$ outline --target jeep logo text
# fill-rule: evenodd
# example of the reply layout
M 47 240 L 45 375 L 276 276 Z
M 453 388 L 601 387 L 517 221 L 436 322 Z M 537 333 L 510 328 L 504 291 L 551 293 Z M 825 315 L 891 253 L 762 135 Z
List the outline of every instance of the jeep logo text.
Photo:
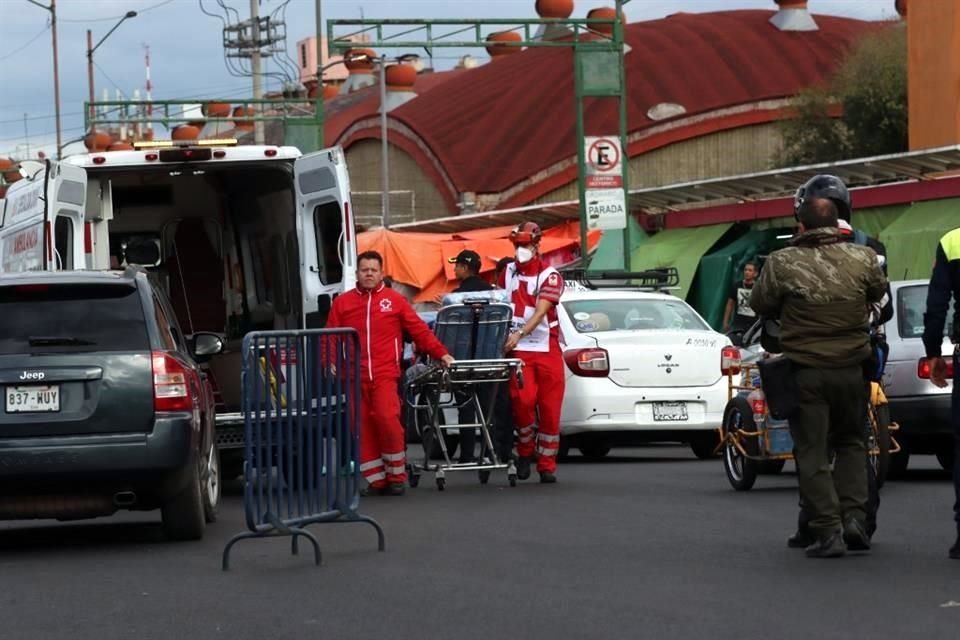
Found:
M 46 377 L 44 372 L 32 372 L 24 371 L 19 378 L 19 380 L 24 381 L 37 381 L 42 380 Z

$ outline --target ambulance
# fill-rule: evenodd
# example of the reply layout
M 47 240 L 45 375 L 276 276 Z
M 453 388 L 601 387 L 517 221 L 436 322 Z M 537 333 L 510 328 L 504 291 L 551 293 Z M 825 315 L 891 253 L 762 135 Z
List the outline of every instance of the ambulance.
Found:
M 225 350 L 207 363 L 217 399 L 217 430 L 224 472 L 230 474 L 242 468 L 243 417 L 240 411 L 241 342 L 244 335 L 254 330 L 288 330 L 324 327 L 334 296 L 355 286 L 356 236 L 351 211 L 349 178 L 342 148 L 336 147 L 304 155 L 294 146 L 237 145 L 235 140 L 137 142 L 133 150 L 83 153 L 63 160 L 63 176 L 85 174 L 84 194 L 73 196 L 82 209 L 76 213 L 80 240 L 70 247 L 81 256 L 82 268 L 121 269 L 131 264 L 144 268 L 169 298 L 185 338 L 198 331 L 216 332 L 225 338 Z M 46 214 L 53 220 L 52 235 L 56 241 L 59 211 Z M 74 258 L 77 253 L 67 253 L 57 260 Z M 59 245 L 55 241 L 53 255 L 58 255 Z M 34 240 L 22 240 L 24 248 Z
M 86 175 L 83 169 L 61 163 L 24 161 L 20 166 L 21 179 L 10 185 L 4 198 L 0 199 L 0 273 L 40 270 L 69 270 L 86 268 L 83 240 L 83 222 L 87 189 Z

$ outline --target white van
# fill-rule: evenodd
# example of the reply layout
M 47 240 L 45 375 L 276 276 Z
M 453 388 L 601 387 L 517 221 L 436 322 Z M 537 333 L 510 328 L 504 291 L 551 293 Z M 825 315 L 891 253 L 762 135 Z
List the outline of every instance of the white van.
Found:
M 208 363 L 218 403 L 217 426 L 224 470 L 229 475 L 242 468 L 243 420 L 240 411 L 241 340 L 246 333 L 256 330 L 286 330 L 324 327 L 334 296 L 355 285 L 356 239 L 351 212 L 349 179 L 342 149 L 336 147 L 305 155 L 292 146 L 236 145 L 234 140 L 208 140 L 183 143 L 159 142 L 138 145 L 135 150 L 87 153 L 66 158 L 64 162 L 87 171 L 85 222 L 90 243 L 92 269 L 117 269 L 131 264 L 145 267 L 170 299 L 184 334 L 207 330 L 226 336 L 226 350 Z
M 40 270 L 64 270 L 81 269 L 88 266 L 85 259 L 83 229 L 86 188 L 86 175 L 82 168 L 61 163 L 26 161 L 21 164 L 21 173 L 24 177 L 11 185 L 0 203 L 0 273 L 11 273 Z

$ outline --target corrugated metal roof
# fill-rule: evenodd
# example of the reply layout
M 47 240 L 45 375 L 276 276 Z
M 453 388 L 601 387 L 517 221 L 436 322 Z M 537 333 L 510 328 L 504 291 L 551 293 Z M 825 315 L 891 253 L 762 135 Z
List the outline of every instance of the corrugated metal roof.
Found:
M 389 228 L 394 231 L 437 233 L 458 233 L 466 231 L 501 226 L 514 226 L 525 221 L 534 221 L 543 228 L 548 228 L 560 223 L 579 219 L 579 200 L 567 201 L 470 214 L 440 218 L 418 222 L 394 225 Z
M 929 180 L 936 174 L 960 170 L 960 145 L 941 148 L 788 168 L 748 174 L 640 189 L 630 191 L 630 207 L 656 211 L 666 211 L 696 207 L 771 199 L 791 195 L 810 178 L 821 173 L 829 173 L 838 176 L 851 188 L 871 186 L 916 180 Z

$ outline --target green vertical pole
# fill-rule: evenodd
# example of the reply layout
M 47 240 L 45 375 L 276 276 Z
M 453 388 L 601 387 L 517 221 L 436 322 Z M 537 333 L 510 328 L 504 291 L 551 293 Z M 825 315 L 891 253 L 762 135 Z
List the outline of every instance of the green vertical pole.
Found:
M 616 20 L 613 31 L 614 43 L 617 48 L 620 89 L 618 98 L 619 118 L 619 131 L 623 172 L 622 181 L 625 197 L 625 207 L 627 215 L 626 225 L 623 231 L 623 267 L 625 271 L 630 271 L 631 265 L 630 255 L 632 246 L 631 241 L 631 234 L 629 196 L 629 181 L 630 159 L 627 146 L 628 140 L 628 123 L 627 119 L 628 107 L 628 96 L 625 66 L 625 37 L 624 22 L 621 18 L 623 6 L 623 0 L 616 0 Z
M 582 269 L 587 270 L 590 261 L 589 250 L 587 239 L 588 233 L 588 221 L 586 209 L 586 152 L 584 148 L 585 129 L 584 124 L 583 101 L 583 71 L 582 60 L 579 47 L 574 46 L 573 52 L 574 56 L 576 131 L 577 156 L 578 160 L 578 191 L 580 226 L 580 234 Z

